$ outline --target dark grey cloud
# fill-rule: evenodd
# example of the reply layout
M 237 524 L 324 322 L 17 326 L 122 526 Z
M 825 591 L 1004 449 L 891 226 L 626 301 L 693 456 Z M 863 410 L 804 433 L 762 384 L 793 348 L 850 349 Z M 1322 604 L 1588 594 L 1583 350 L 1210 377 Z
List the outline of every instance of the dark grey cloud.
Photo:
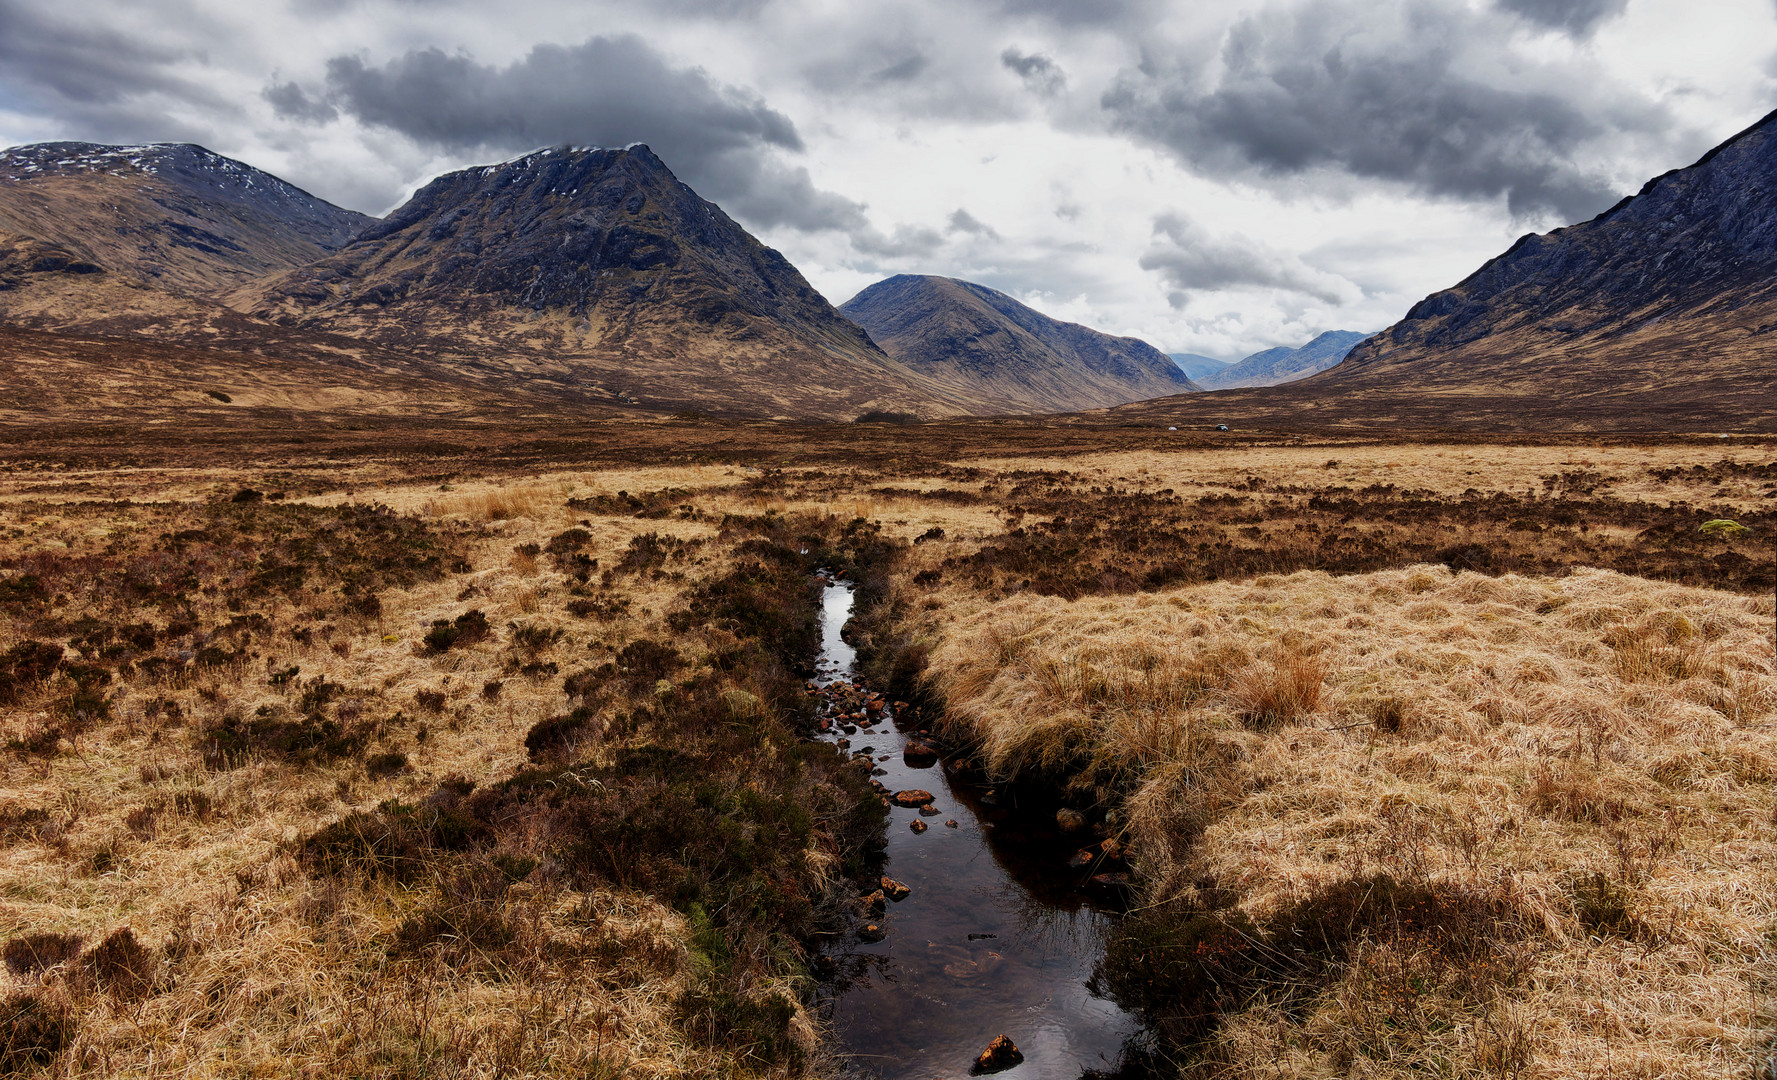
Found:
M 1001 53 L 1000 59 L 1002 66 L 1018 75 L 1030 89 L 1045 95 L 1053 95 L 1065 88 L 1066 80 L 1065 73 L 1053 59 L 1043 54 L 1026 54 L 1015 48 L 1009 47 Z
M 261 97 L 272 106 L 275 114 L 281 117 L 307 123 L 325 123 L 338 118 L 338 110 L 326 101 L 312 97 L 300 86 L 293 82 L 273 83 L 262 90 Z
M 1161 144 L 1192 169 L 1211 175 L 1292 176 L 1325 167 L 1364 178 L 1400 182 L 1430 195 L 1474 199 L 1505 198 L 1514 215 L 1552 212 L 1573 220 L 1599 212 L 1621 194 L 1575 156 L 1588 144 L 1623 133 L 1668 131 L 1673 123 L 1661 108 L 1568 84 L 1557 90 L 1539 88 L 1534 77 L 1494 86 L 1465 74 L 1465 48 L 1486 48 L 1502 32 L 1459 9 L 1411 4 L 1391 35 L 1370 25 L 1389 21 L 1368 5 L 1326 5 L 1243 18 L 1227 33 L 1213 78 L 1196 69 L 1169 69 L 1155 60 L 1123 73 L 1100 101 L 1117 128 Z
M 1003 13 L 1018 16 L 1039 16 L 1066 25 L 1103 25 L 1129 21 L 1147 12 L 1153 5 L 1151 0 L 998 0 L 993 6 Z
M 92 19 L 59 20 L 19 0 L 0 0 L 0 83 L 9 87 L 10 96 L 32 104 L 40 114 L 55 118 L 71 133 L 84 138 L 126 141 L 192 138 L 201 133 L 168 117 L 165 103 L 170 99 L 198 104 L 210 109 L 227 107 L 211 90 L 169 72 L 172 66 L 199 53 L 197 47 L 169 48 L 111 28 Z
M 1602 21 L 1622 15 L 1627 7 L 1627 0 L 1497 0 L 1497 5 L 1502 9 L 1519 15 L 1547 28 L 1561 30 L 1575 36 L 1583 36 L 1591 33 Z
M 325 103 L 367 124 L 397 131 L 423 144 L 458 152 L 510 153 L 553 144 L 621 145 L 645 142 L 689 185 L 756 226 L 855 230 L 865 226 L 861 205 L 815 187 L 806 169 L 785 164 L 780 153 L 799 153 L 804 145 L 792 121 L 754 94 L 718 83 L 701 69 L 675 67 L 638 36 L 595 37 L 575 46 L 540 44 L 519 60 L 503 66 L 480 63 L 470 55 L 433 48 L 411 51 L 378 65 L 357 56 L 337 56 L 327 62 Z M 319 118 L 315 99 L 275 86 L 266 92 L 287 115 Z
M 1273 288 L 1300 294 L 1334 305 L 1342 301 L 1341 291 L 1351 291 L 1349 284 L 1326 274 L 1313 271 L 1298 260 L 1242 237 L 1215 237 L 1197 223 L 1177 213 L 1159 215 L 1154 221 L 1154 242 L 1138 261 L 1144 270 L 1157 271 L 1172 290 L 1168 298 L 1174 309 L 1183 307 L 1193 293 L 1214 292 L 1243 287 Z
M 995 229 L 976 218 L 965 209 L 959 208 L 950 214 L 947 220 L 950 231 L 960 232 L 992 239 L 999 239 L 999 235 Z

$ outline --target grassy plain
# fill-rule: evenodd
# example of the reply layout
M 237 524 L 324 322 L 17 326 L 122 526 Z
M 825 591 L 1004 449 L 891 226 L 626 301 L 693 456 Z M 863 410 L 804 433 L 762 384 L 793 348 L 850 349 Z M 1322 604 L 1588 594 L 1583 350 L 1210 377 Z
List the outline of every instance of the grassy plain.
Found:
M 810 570 L 838 564 L 870 582 L 860 642 L 880 681 L 947 706 L 951 737 L 999 781 L 1057 790 L 1131 847 L 1139 909 L 1106 957 L 1105 988 L 1150 1015 L 1180 1068 L 1294 1075 L 1742 1075 L 1771 1022 L 1757 1014 L 1772 955 L 1777 691 L 1770 646 L 1777 461 L 1769 441 L 1201 433 L 1012 423 L 800 427 L 709 422 L 432 427 L 266 420 L 209 419 L 178 431 L 21 430 L 0 466 L 1 918 L 7 938 L 5 1066 L 68 1075 L 785 1075 L 835 1072 L 807 1009 L 809 948 L 850 915 L 882 818 L 864 777 L 832 751 L 798 738 L 810 715 L 798 675 L 813 651 Z M 1753 527 L 1747 538 L 1698 533 L 1715 516 Z

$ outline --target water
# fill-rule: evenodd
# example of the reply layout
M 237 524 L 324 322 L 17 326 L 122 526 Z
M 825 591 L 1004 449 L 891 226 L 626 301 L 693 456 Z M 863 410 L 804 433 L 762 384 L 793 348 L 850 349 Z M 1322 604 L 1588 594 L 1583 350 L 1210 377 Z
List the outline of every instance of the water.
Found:
M 1009 1035 L 1025 1057 L 1010 1075 L 1019 1080 L 1076 1080 L 1086 1071 L 1115 1069 L 1124 1046 L 1142 1034 L 1136 1019 L 1087 987 L 1118 897 L 1087 880 L 1093 869 L 1069 868 L 1069 857 L 1092 837 L 1058 830 L 1052 808 L 1019 811 L 925 757 L 904 757 L 909 732 L 922 728 L 917 717 L 895 715 L 891 704 L 874 727 L 845 735 L 837 725 L 823 739 L 849 739 L 851 752 L 871 747 L 886 790 L 922 789 L 935 795 L 936 817 L 892 805 L 884 872 L 913 890 L 876 921 L 887 935 L 880 943 L 850 939 L 829 951 L 844 977 L 829 1006 L 838 1042 L 862 1070 L 893 1080 L 962 1077 L 994 1035 Z M 823 595 L 823 648 L 815 682 L 833 697 L 849 698 L 857 656 L 839 634 L 852 609 L 852 589 L 843 582 L 828 585 Z M 922 834 L 909 829 L 916 820 L 929 826 Z

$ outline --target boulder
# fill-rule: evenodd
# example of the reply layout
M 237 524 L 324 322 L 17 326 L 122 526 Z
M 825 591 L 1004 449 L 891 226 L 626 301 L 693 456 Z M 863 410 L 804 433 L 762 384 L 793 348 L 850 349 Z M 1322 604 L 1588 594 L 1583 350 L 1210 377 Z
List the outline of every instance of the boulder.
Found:
M 886 936 L 886 930 L 877 923 L 866 923 L 858 928 L 857 935 L 861 941 L 873 943 L 883 941 Z
M 892 798 L 896 805 L 908 808 L 924 806 L 933 802 L 935 797 L 931 792 L 920 789 L 905 789 L 895 792 Z
M 884 876 L 880 882 L 881 887 L 880 892 L 891 900 L 899 902 L 910 896 L 911 888 L 897 880 Z
M 916 819 L 910 823 L 910 830 L 916 834 L 925 832 L 928 828 L 927 824 L 922 820 Z

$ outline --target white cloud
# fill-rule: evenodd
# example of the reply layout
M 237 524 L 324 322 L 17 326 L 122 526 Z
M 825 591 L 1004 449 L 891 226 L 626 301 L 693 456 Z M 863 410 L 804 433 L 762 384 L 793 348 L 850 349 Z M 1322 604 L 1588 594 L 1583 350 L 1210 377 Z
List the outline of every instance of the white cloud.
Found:
M 1770 0 L 1375 0 L 1227 0 L 1188 4 L 1143 0 L 896 0 L 864 6 L 840 0 L 519 1 L 494 7 L 457 0 L 295 0 L 243 6 L 226 0 L 0 0 L 0 141 L 195 139 L 356 209 L 383 213 L 431 175 L 493 156 L 503 139 L 425 138 L 425 100 L 378 112 L 365 87 L 393 94 L 407 57 L 477 77 L 515 122 L 454 102 L 485 131 L 525 132 L 545 118 L 549 141 L 626 117 L 623 137 L 682 145 L 683 168 L 837 302 L 889 272 L 938 273 L 999 287 L 1055 315 L 1146 338 L 1163 349 L 1232 356 L 1337 328 L 1379 330 L 1428 292 L 1450 285 L 1531 227 L 1546 228 L 1690 159 L 1777 105 L 1777 22 Z M 628 62 L 688 105 L 661 113 L 634 80 L 610 76 L 593 41 L 632 41 Z M 553 86 L 538 58 L 568 59 L 574 86 Z M 1369 108 L 1394 116 L 1391 125 L 1345 123 Z M 383 75 L 375 87 L 336 73 Z

